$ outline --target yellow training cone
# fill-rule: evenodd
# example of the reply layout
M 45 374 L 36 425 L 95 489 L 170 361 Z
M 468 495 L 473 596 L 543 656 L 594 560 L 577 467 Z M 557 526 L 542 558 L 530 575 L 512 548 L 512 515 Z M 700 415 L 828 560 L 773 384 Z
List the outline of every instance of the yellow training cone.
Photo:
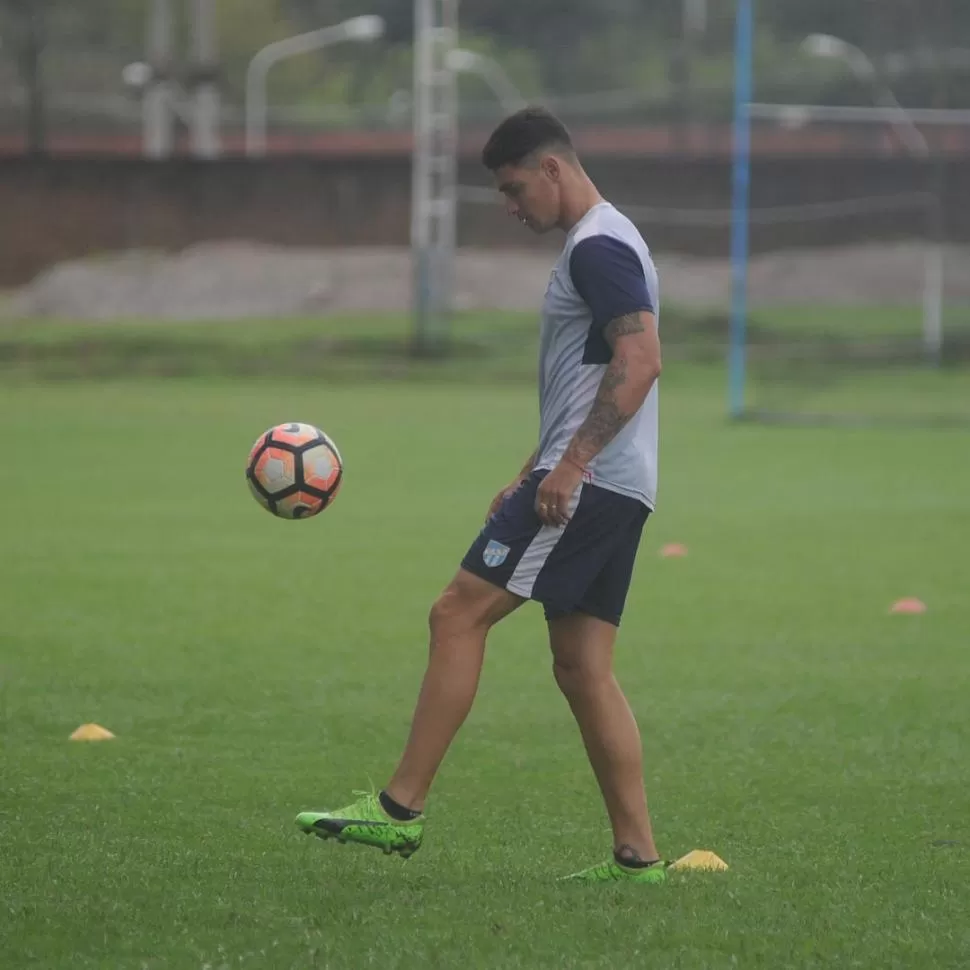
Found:
M 70 736 L 70 740 L 79 741 L 95 741 L 112 739 L 116 736 L 105 728 L 93 723 L 80 725 Z
M 670 865 L 670 869 L 687 869 L 713 871 L 723 871 L 728 869 L 728 865 L 718 856 L 710 851 L 697 849 L 690 852 Z

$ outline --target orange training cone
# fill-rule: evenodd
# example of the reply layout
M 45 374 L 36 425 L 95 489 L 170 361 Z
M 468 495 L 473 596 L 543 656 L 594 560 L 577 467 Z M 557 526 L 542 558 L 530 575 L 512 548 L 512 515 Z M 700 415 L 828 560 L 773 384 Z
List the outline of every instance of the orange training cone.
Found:
M 660 553 L 663 558 L 680 558 L 686 556 L 688 551 L 685 545 L 678 543 L 670 543 L 663 546 Z
M 923 614 L 927 609 L 925 603 L 917 598 L 911 597 L 899 600 L 892 605 L 889 613 L 896 614 Z

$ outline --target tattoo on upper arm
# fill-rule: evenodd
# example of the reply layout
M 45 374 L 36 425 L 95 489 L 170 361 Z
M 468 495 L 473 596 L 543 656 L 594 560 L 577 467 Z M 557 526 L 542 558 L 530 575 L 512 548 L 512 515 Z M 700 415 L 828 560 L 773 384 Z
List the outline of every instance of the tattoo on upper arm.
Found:
M 639 311 L 625 314 L 610 321 L 604 329 L 604 336 L 608 343 L 613 346 L 618 337 L 644 332 L 646 328 Z

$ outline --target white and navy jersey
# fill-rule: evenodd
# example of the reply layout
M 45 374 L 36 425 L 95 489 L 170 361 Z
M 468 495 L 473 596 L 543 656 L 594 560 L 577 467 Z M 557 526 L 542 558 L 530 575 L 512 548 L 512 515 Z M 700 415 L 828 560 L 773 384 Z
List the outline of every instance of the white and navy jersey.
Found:
M 639 311 L 650 311 L 659 319 L 658 277 L 647 245 L 634 225 L 611 204 L 604 202 L 593 207 L 569 232 L 564 248 L 552 272 L 542 308 L 539 370 L 540 440 L 535 469 L 552 470 L 561 459 L 572 438 L 589 413 L 612 353 L 603 333 L 607 324 L 618 317 Z M 588 465 L 586 481 L 638 500 L 653 509 L 656 501 L 658 444 L 658 387 L 656 382 L 638 412 Z

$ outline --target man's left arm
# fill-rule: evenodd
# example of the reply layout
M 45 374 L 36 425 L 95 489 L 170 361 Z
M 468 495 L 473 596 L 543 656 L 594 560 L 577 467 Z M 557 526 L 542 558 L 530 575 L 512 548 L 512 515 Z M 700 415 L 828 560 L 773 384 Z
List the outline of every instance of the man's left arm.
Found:
M 654 315 L 647 311 L 638 311 L 613 319 L 604 330 L 604 336 L 612 352 L 612 357 L 599 386 L 592 408 L 567 448 L 563 460 L 574 464 L 582 473 L 593 458 L 609 444 L 641 407 L 661 372 L 661 349 Z
M 585 473 L 587 465 L 616 437 L 642 406 L 661 371 L 661 352 L 653 299 L 649 291 L 640 259 L 632 249 L 621 241 L 606 237 L 593 237 L 579 243 L 572 253 L 570 271 L 576 289 L 590 308 L 593 320 L 590 342 L 599 347 L 600 362 L 607 364 L 590 411 L 570 442 L 559 464 L 543 480 L 536 496 L 536 512 L 545 525 L 563 526 L 568 521 L 570 502 Z

